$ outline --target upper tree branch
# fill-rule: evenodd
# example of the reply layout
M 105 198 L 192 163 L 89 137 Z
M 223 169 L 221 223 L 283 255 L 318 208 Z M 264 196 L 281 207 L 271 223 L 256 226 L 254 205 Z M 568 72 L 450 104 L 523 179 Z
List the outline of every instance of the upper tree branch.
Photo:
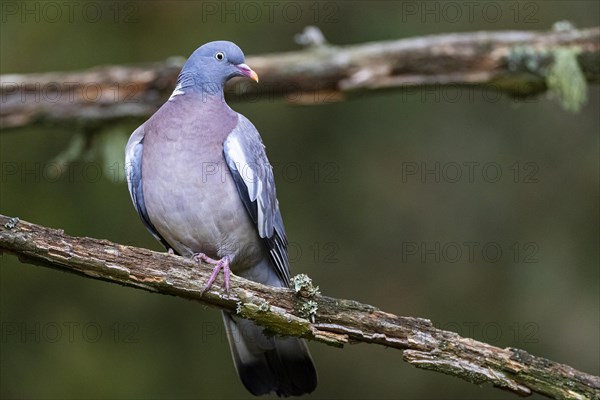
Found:
M 274 334 L 301 337 L 338 346 L 358 342 L 373 343 L 403 350 L 404 360 L 418 367 L 433 370 L 458 377 L 477 384 L 488 383 L 524 396 L 535 392 L 559 399 L 600 398 L 600 378 L 543 358 L 533 356 L 522 350 L 511 348 L 504 349 L 434 328 L 428 319 L 397 316 L 355 301 L 336 299 L 320 295 L 307 284 L 297 291 L 265 286 L 235 276 L 231 276 L 232 290 L 228 293 L 223 292 L 221 278 L 203 295 L 202 289 L 212 270 L 211 266 L 197 264 L 181 257 L 117 244 L 104 240 L 68 236 L 63 232 L 0 215 L 0 249 L 16 255 L 24 262 L 43 265 L 111 282 L 194 300 L 228 311 L 257 322 Z
M 347 96 L 387 89 L 458 86 L 490 86 L 499 91 L 521 96 L 536 94 L 547 89 L 548 67 L 553 63 L 557 49 L 568 49 L 575 52 L 580 69 L 583 73 L 582 84 L 600 81 L 600 27 L 543 32 L 523 31 L 477 32 L 430 36 L 345 46 L 322 44 L 313 46 L 301 51 L 248 57 L 247 63 L 257 71 L 261 79 L 260 84 L 228 85 L 229 97 L 246 100 L 282 97 L 290 102 L 319 104 L 339 100 Z M 184 58 L 173 58 L 162 62 L 146 65 L 97 67 L 87 71 L 0 75 L 1 94 L 0 128 L 14 128 L 36 123 L 81 123 L 93 125 L 116 119 L 131 117 L 145 118 L 152 114 L 171 93 Z M 571 89 L 577 85 L 565 85 Z

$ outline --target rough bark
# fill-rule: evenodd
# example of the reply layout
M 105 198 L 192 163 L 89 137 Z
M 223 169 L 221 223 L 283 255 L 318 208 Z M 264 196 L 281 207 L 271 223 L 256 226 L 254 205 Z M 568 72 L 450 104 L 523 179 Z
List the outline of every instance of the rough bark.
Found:
M 420 88 L 435 88 L 469 86 L 480 86 L 518 96 L 535 95 L 548 89 L 548 70 L 558 49 L 574 51 L 583 76 L 581 84 L 600 81 L 600 27 L 579 30 L 568 27 L 548 32 L 520 31 L 476 32 L 430 36 L 344 46 L 316 43 L 300 51 L 247 57 L 247 61 L 258 73 L 261 79 L 260 84 L 246 82 L 241 84 L 230 83 L 227 88 L 229 98 L 248 101 L 281 98 L 292 103 L 323 104 L 366 93 L 392 89 L 416 90 Z M 145 118 L 152 114 L 171 93 L 184 59 L 175 57 L 155 64 L 124 66 L 115 65 L 99 67 L 84 71 L 1 75 L 1 97 L 0 128 L 15 128 L 37 123 L 56 124 L 81 124 L 93 127 L 106 122 L 126 118 Z M 566 84 L 567 91 L 575 86 Z
M 189 299 L 232 312 L 261 324 L 269 332 L 279 335 L 301 337 L 340 347 L 349 343 L 372 343 L 403 350 L 403 359 L 415 366 L 455 376 L 476 384 L 490 383 L 497 387 L 522 395 L 528 395 L 535 392 L 557 399 L 588 399 L 600 397 L 600 378 L 514 348 L 500 348 L 433 327 L 428 319 L 397 316 L 355 301 L 331 298 L 321 295 L 307 279 L 295 278 L 292 289 L 267 287 L 235 276 L 231 278 L 232 288 L 228 294 L 222 288 L 222 278 L 218 279 L 211 289 L 203 294 L 202 289 L 210 274 L 213 266 L 201 265 L 181 257 L 113 243 L 106 240 L 68 236 L 61 230 L 52 229 L 0 215 L 0 250 L 16 255 L 23 262 L 51 267 L 110 282 Z

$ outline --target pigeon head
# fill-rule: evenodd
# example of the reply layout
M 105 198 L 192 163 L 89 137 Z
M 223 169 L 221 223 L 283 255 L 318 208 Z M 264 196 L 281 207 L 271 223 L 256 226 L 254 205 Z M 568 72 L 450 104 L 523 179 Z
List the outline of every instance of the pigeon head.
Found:
M 178 86 L 180 90 L 191 87 L 205 91 L 217 88 L 221 90 L 229 79 L 238 76 L 251 78 L 258 83 L 258 76 L 249 66 L 245 64 L 245 58 L 243 52 L 238 46 L 231 42 L 225 41 L 214 41 L 203 45 L 193 52 L 184 65 L 178 80 Z

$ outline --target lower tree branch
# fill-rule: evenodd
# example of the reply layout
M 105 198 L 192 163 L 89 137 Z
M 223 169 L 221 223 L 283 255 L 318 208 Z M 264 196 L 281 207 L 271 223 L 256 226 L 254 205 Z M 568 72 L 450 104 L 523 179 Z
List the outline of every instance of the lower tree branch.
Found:
M 480 87 L 517 96 L 531 96 L 551 89 L 568 109 L 578 110 L 585 100 L 587 82 L 600 82 L 600 28 L 577 29 L 565 23 L 559 23 L 552 32 L 526 31 L 465 32 L 341 46 L 314 41 L 304 50 L 284 53 L 249 56 L 247 62 L 260 75 L 260 84 L 238 85 L 231 81 L 227 88 L 229 98 L 248 100 L 283 98 L 291 103 L 312 104 L 325 104 L 352 96 L 392 89 L 415 90 L 421 88 L 437 88 Z M 28 74 L 9 74 L 0 76 L 0 128 L 17 128 L 39 123 L 71 125 L 76 122 L 87 127 L 125 118 L 148 118 L 172 92 L 184 58 L 174 57 L 162 62 L 142 65 L 109 65 L 76 72 L 59 72 Z M 310 37 L 309 33 L 316 28 L 307 28 L 304 37 Z
M 336 346 L 357 342 L 372 343 L 403 350 L 403 359 L 415 366 L 455 376 L 476 384 L 490 383 L 523 396 L 535 392 L 557 399 L 588 399 L 600 397 L 600 378 L 514 348 L 500 348 L 435 328 L 428 319 L 397 316 L 355 301 L 338 299 L 322 296 L 306 276 L 294 277 L 292 289 L 268 287 L 236 276 L 231 276 L 232 290 L 227 294 L 222 288 L 221 278 L 204 294 L 202 290 L 212 270 L 212 266 L 199 264 L 181 257 L 118 244 L 105 240 L 68 236 L 64 232 L 0 215 L 0 250 L 16 255 L 22 262 L 46 266 L 120 284 L 197 301 L 255 321 L 272 334 L 300 337 Z

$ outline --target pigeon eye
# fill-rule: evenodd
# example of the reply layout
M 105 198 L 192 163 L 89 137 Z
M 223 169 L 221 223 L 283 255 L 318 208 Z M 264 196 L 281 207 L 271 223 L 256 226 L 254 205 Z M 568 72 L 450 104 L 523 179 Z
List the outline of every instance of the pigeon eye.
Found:
M 219 61 L 222 61 L 223 60 L 225 56 L 223 52 L 218 52 L 215 54 L 215 58 Z

